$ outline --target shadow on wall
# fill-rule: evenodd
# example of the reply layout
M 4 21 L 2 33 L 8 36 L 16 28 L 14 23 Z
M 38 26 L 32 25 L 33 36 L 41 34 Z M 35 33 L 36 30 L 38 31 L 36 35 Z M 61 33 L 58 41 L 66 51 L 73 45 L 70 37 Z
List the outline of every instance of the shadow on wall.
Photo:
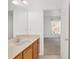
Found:
M 8 11 L 8 39 L 14 38 L 13 37 L 13 11 Z

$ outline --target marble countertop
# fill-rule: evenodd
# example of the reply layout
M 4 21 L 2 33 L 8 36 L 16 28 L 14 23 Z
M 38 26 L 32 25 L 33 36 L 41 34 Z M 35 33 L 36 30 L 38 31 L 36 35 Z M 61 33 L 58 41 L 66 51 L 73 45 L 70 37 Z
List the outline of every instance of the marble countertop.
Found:
M 32 44 L 32 43 L 38 39 L 39 39 L 39 35 L 21 35 L 17 36 L 17 37 L 10 40 L 8 40 L 8 59 L 12 59 L 20 53 L 26 48 Z

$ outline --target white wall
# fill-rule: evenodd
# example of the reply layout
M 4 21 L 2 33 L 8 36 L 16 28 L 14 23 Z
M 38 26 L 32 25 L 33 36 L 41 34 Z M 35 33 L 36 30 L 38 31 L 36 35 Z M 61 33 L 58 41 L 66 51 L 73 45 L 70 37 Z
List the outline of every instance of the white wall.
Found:
M 45 10 L 52 9 L 60 9 L 61 5 L 61 0 L 27 0 L 29 3 L 28 8 L 31 10 L 42 10 L 40 9 L 44 10 L 47 9 Z
M 69 53 L 68 55 L 69 51 L 69 0 L 63 0 L 62 4 L 63 2 L 62 9 L 62 20 L 61 18 L 62 22 L 62 27 L 61 40 L 61 59 L 69 59 Z
M 14 38 L 13 37 L 13 11 L 8 11 L 8 39 Z
M 27 10 L 21 9 L 16 9 L 14 10 L 13 19 L 13 32 L 14 34 L 13 35 L 14 37 L 19 34 L 19 35 L 22 34 L 27 34 L 28 32 L 28 19 Z
M 44 16 L 44 37 L 51 37 L 51 22 L 50 17 L 48 17 Z

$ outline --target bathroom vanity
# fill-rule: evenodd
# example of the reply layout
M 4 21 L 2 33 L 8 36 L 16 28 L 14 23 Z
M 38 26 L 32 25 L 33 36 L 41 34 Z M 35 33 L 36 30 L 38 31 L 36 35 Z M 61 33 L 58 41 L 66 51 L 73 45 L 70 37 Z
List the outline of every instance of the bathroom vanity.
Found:
M 11 40 L 9 40 L 8 44 L 9 42 L 9 59 L 38 59 L 39 47 L 39 38 L 40 40 L 39 35 L 18 35 L 20 36 L 16 36 L 16 38 Z M 18 41 L 17 42 L 17 40 L 18 40 Z

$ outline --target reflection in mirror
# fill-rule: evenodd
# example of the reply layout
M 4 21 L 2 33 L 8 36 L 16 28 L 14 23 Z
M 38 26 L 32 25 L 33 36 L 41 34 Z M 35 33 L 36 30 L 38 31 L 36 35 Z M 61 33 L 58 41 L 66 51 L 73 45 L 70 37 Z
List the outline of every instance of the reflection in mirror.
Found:
M 27 34 L 28 28 L 27 30 L 28 25 L 27 27 L 28 23 L 27 24 L 28 20 L 28 12 L 27 3 L 26 5 L 18 2 L 18 0 L 9 0 L 8 3 L 8 12 L 9 10 L 8 15 L 8 21 L 9 25 L 8 23 L 9 28 L 8 26 L 9 30 L 8 31 L 9 35 L 8 33 L 8 38 L 11 39 L 14 37 L 16 37 L 16 35 L 25 34 Z M 20 4 L 17 5 L 12 3 L 14 1 L 16 1 Z M 23 1 L 24 1 L 25 0 L 23 0 Z

